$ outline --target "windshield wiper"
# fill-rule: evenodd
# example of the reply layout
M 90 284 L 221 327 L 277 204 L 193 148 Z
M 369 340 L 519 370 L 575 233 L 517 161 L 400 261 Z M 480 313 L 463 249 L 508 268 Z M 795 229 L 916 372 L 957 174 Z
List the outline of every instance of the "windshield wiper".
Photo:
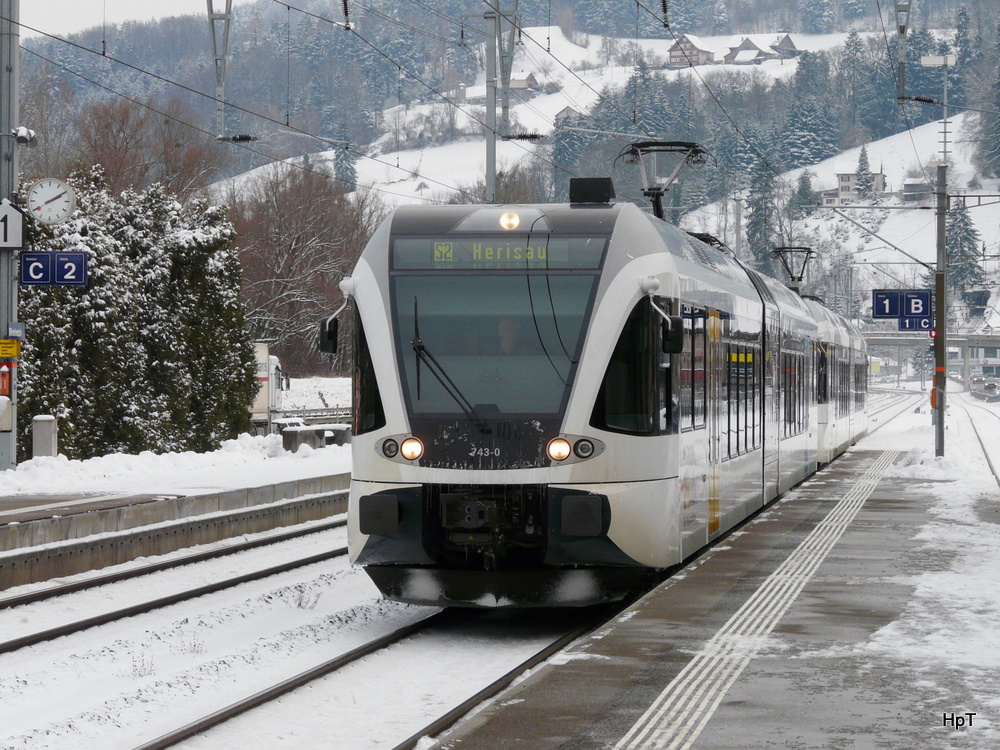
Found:
M 482 434 L 490 434 L 491 430 L 477 413 L 472 405 L 429 350 L 420 338 L 417 305 L 417 298 L 414 296 L 414 337 L 410 342 L 415 354 L 416 359 L 417 399 L 420 399 L 420 363 L 423 362 L 445 391 L 458 405 L 470 420 L 476 424 Z

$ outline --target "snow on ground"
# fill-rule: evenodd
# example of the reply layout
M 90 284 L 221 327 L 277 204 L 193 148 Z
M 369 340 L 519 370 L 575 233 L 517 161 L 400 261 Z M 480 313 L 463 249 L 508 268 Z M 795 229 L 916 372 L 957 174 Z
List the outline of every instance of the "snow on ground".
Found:
M 295 454 L 283 450 L 280 435 L 254 436 L 244 434 L 233 440 L 225 441 L 219 451 L 205 454 L 188 452 L 157 455 L 150 452 L 134 455 L 117 454 L 85 460 L 69 460 L 65 456 L 32 458 L 19 464 L 12 470 L 0 472 L 0 498 L 23 494 L 71 493 L 194 494 L 279 483 L 296 479 L 337 474 L 350 471 L 350 446 L 331 446 L 318 450 L 302 445 Z M 283 394 L 285 409 L 316 409 L 335 406 L 347 406 L 350 402 L 350 381 L 346 378 L 307 378 L 291 380 L 291 389 Z
M 307 584 L 290 581 L 277 593 L 249 594 L 248 604 L 188 617 L 188 610 L 162 616 L 157 625 L 122 623 L 106 634 L 102 629 L 75 638 L 70 647 L 67 640 L 0 657 L 0 704 L 9 706 L 0 725 L 0 747 L 93 750 L 134 746 L 136 740 L 190 716 L 201 704 L 200 689 L 216 694 L 219 703 L 235 698 L 234 686 L 257 685 L 331 649 L 333 639 L 358 638 L 406 615 L 410 608 L 380 603 L 363 575 L 340 567 Z M 962 408 L 966 395 L 951 394 L 944 457 L 934 457 L 935 434 L 926 407 L 907 412 L 858 444 L 858 450 L 901 450 L 900 459 L 885 474 L 919 484 L 931 482 L 937 500 L 931 517 L 914 538 L 915 552 L 942 562 L 931 571 L 913 575 L 914 595 L 900 617 L 851 649 L 871 662 L 874 671 L 881 662 L 908 665 L 922 696 L 935 691 L 952 700 L 973 696 L 975 705 L 964 703 L 955 710 L 977 711 L 975 732 L 963 732 L 961 747 L 979 750 L 996 747 L 999 724 L 992 715 L 1000 705 L 1000 633 L 1000 588 L 993 584 L 1000 571 L 1000 525 L 991 521 L 1000 505 L 1000 495 Z M 136 482 L 134 465 L 158 482 L 172 481 L 177 473 L 201 472 L 221 483 L 252 475 L 259 469 L 286 466 L 309 475 L 319 463 L 349 465 L 346 450 L 329 448 L 294 456 L 261 449 L 262 444 L 244 440 L 206 457 L 191 455 L 120 457 L 82 462 L 35 463 L 26 484 L 42 487 L 45 479 L 113 487 Z M 365 704 L 364 710 L 337 701 L 339 729 L 345 737 L 366 737 L 371 715 L 391 714 L 401 696 L 424 696 L 426 671 L 392 670 L 393 691 L 383 707 Z M 972 408 L 987 445 L 1000 445 L 1000 420 Z M 291 701 L 280 701 L 252 716 L 261 725 L 280 726 Z M 315 737 L 284 735 L 283 747 L 312 747 Z M 231 656 L 216 657 L 210 652 L 239 636 L 241 645 Z M 354 745 L 373 750 L 393 743 L 384 738 Z M 234 453 L 240 457 L 240 469 L 221 468 Z M 86 686 L 98 684 L 103 688 L 90 699 Z M 18 472 L 0 475 L 0 489 Z M 490 647 L 492 656 L 508 647 L 498 642 Z M 313 714 L 320 725 L 327 708 Z M 985 405 L 1000 416 L 1000 404 Z M 317 391 L 335 384 L 316 383 Z M 848 648 L 832 644 L 833 652 Z
M 277 593 L 250 594 L 246 603 L 188 618 L 184 614 L 164 614 L 156 625 L 123 623 L 107 634 L 99 630 L 75 638 L 70 653 L 56 643 L 0 657 L 0 695 L 9 709 L 0 731 L 0 747 L 31 749 L 74 747 L 78 750 L 124 748 L 194 714 L 204 705 L 201 690 L 207 690 L 219 704 L 235 699 L 239 686 L 262 684 L 328 651 L 338 640 L 359 638 L 405 616 L 412 608 L 380 603 L 364 576 L 340 567 L 310 583 L 289 582 Z M 886 474 L 919 483 L 942 480 L 932 518 L 914 538 L 920 552 L 947 561 L 939 569 L 914 576 L 915 595 L 899 619 L 875 632 L 866 643 L 854 647 L 877 668 L 880 659 L 911 665 L 915 681 L 947 692 L 957 679 L 977 702 L 959 708 L 977 711 L 976 733 L 963 732 L 962 748 L 994 748 L 998 732 L 989 711 L 1000 708 L 1000 638 L 994 625 L 1000 617 L 1000 590 L 992 582 L 1000 568 L 1000 525 L 984 522 L 984 514 L 995 513 L 1000 496 L 961 408 L 965 395 L 954 394 L 943 458 L 934 457 L 934 434 L 927 411 L 909 412 L 858 444 L 859 449 L 902 450 L 900 460 Z M 326 455 L 346 463 L 348 456 L 331 447 L 299 456 L 274 455 L 238 440 L 239 450 L 232 446 L 202 459 L 218 465 L 212 455 L 238 453 L 241 457 L 241 475 L 284 462 L 306 473 Z M 126 465 L 97 461 L 36 464 L 30 476 L 40 484 L 45 473 L 69 479 L 68 466 L 78 465 L 77 481 L 113 483 L 115 471 L 126 484 L 134 481 Z M 371 716 L 394 713 L 375 704 L 338 708 L 337 727 L 343 737 L 359 738 L 358 749 L 393 745 L 391 736 L 364 742 Z M 212 472 L 193 455 L 134 458 L 145 472 L 164 481 L 179 472 Z M 390 704 L 423 694 L 427 671 L 393 669 Z M 259 726 L 281 726 L 294 701 L 289 698 L 252 715 Z M 987 443 L 1000 444 L 1000 419 L 980 423 Z M 281 739 L 286 747 L 313 746 L 311 735 L 284 734 Z M 238 638 L 242 645 L 230 656 L 212 656 Z M 499 641 L 490 647 L 491 655 L 504 654 L 508 646 Z M 59 711 L 37 709 L 49 696 Z M 315 715 L 319 732 L 330 703 Z M 229 747 L 208 737 L 202 746 Z M 92 699 L 84 685 L 101 686 Z M 231 467 L 217 474 L 231 481 Z M 103 467 L 85 473 L 83 465 Z M 315 383 L 317 391 L 334 384 Z M 1000 415 L 1000 405 L 988 406 Z

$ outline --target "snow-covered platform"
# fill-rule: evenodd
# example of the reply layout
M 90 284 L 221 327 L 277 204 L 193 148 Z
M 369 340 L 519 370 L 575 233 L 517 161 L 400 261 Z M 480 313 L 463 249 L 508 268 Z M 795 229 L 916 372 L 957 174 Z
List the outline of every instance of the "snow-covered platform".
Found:
M 953 624 L 970 625 L 961 614 L 927 616 L 935 605 L 922 589 L 949 568 L 959 554 L 960 534 L 949 544 L 928 543 L 927 528 L 940 522 L 943 504 L 956 495 L 956 479 L 919 478 L 894 466 L 903 456 L 888 450 L 853 450 L 638 602 L 609 625 L 567 650 L 440 740 L 439 748 L 488 750 L 519 747 L 585 750 L 691 747 L 705 750 L 741 748 L 900 747 L 990 747 L 995 740 L 996 694 L 943 657 L 941 631 L 950 631 L 954 649 L 975 651 L 977 644 L 963 643 Z M 988 525 L 999 514 L 980 504 L 977 512 Z M 957 585 L 955 597 L 968 589 Z
M 346 512 L 349 473 L 332 474 L 252 487 L 186 495 L 70 493 L 21 495 L 0 498 L 0 589 L 82 572 L 237 536 L 297 524 Z

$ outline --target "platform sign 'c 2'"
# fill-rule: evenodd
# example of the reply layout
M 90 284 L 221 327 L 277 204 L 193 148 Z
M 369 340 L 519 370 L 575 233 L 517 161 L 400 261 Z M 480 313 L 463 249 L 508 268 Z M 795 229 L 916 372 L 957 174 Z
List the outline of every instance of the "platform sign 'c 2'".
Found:
M 69 286 L 86 286 L 88 281 L 88 253 L 75 252 L 21 252 L 20 257 L 20 268 L 19 281 L 22 286 L 44 286 L 48 285 Z

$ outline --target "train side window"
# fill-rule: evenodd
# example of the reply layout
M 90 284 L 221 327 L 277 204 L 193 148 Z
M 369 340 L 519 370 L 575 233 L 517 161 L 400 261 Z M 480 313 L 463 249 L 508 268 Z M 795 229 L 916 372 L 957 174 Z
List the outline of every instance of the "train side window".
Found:
M 764 435 L 762 413 L 764 406 L 764 401 L 761 397 L 761 387 L 765 383 L 763 346 L 755 345 L 752 350 L 754 360 L 749 387 L 749 400 L 752 430 L 752 437 L 751 444 L 755 450 L 764 444 Z
M 658 397 L 659 434 L 672 434 L 677 432 L 679 415 L 679 404 L 677 396 L 678 390 L 675 375 L 676 367 L 673 367 L 674 358 L 678 355 L 663 352 L 664 346 L 662 345 L 657 349 L 659 362 L 656 378 Z M 665 314 L 669 316 L 671 312 L 670 302 L 662 298 L 655 298 L 654 303 Z M 667 334 L 662 323 L 655 327 L 659 329 L 661 339 Z
M 656 374 L 658 370 L 656 356 L 660 344 L 656 333 L 660 328 L 652 322 L 653 313 L 647 299 L 643 298 L 633 309 L 628 318 L 610 359 L 591 417 L 591 425 L 596 428 L 625 434 L 642 435 L 654 435 L 657 394 Z
M 737 424 L 735 409 L 735 379 L 733 374 L 734 364 L 734 357 L 737 357 L 734 345 L 727 341 L 725 345 L 725 365 L 722 375 L 723 379 L 722 388 L 723 398 L 726 404 L 725 415 L 725 437 L 722 454 L 725 459 L 737 454 L 737 448 L 734 436 L 734 430 Z
M 790 356 L 787 352 L 783 351 L 779 355 L 779 364 L 781 399 L 781 411 L 782 437 L 788 437 L 790 430 L 789 424 L 792 419 L 792 401 L 793 393 L 791 385 L 791 369 Z
M 828 369 L 827 353 L 825 347 L 820 344 L 817 347 L 818 354 L 817 359 L 817 389 L 816 396 L 818 404 L 822 405 L 828 402 Z
M 704 428 L 706 424 L 706 378 L 707 374 L 706 349 L 706 331 L 705 310 L 697 310 L 693 322 L 693 370 L 692 374 L 693 390 L 693 417 L 695 429 Z
M 684 337 L 684 345 L 683 350 L 679 356 L 680 384 L 680 424 L 681 430 L 689 430 L 693 428 L 694 424 L 693 385 L 693 348 L 694 334 L 691 308 L 685 306 L 683 315 Z
M 384 427 L 386 420 L 370 352 L 359 314 L 355 310 L 354 331 L 354 347 L 355 357 L 353 375 L 353 389 L 354 415 L 353 434 L 360 435 Z

